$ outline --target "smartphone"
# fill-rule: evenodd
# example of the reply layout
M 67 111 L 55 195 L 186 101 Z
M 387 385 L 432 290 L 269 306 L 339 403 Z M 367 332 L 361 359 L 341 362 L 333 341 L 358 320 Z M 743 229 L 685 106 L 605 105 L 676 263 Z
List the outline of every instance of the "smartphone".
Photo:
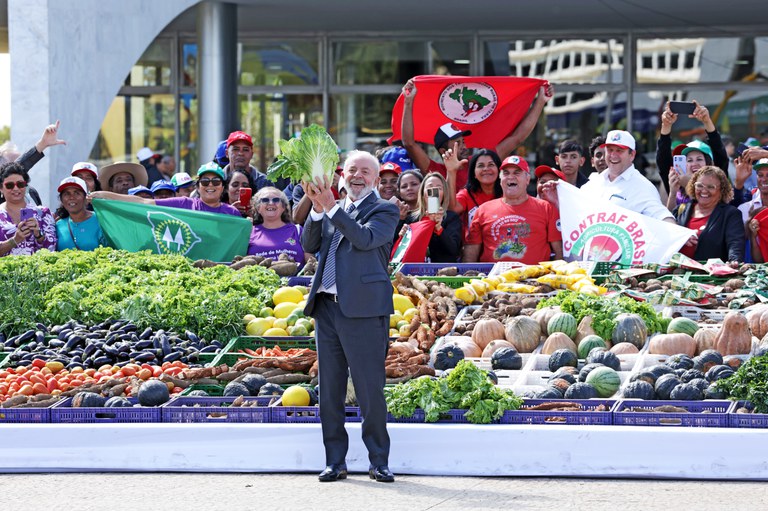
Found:
M 746 144 L 742 142 L 738 144 L 738 145 L 735 152 L 736 157 L 741 157 L 742 153 L 750 147 Z
M 439 188 L 429 188 L 426 190 L 427 194 L 427 213 L 430 214 L 438 213 L 440 207 L 439 192 Z
M 32 208 L 23 208 L 20 212 L 20 218 L 21 222 L 25 221 L 35 216 L 35 210 Z
M 687 161 L 686 156 L 682 155 L 673 155 L 673 165 L 675 169 L 680 176 L 687 174 Z
M 250 204 L 252 195 L 252 189 L 249 187 L 245 187 L 240 189 L 239 201 L 242 206 L 246 207 Z
M 686 114 L 688 115 L 693 114 L 696 105 L 692 102 L 670 101 L 669 106 L 672 113 L 679 114 Z

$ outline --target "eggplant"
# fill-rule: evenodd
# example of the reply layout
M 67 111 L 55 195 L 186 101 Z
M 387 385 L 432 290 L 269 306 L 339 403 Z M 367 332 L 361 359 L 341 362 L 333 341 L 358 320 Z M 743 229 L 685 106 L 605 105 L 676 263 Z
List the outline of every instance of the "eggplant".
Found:
M 35 331 L 33 330 L 29 330 L 22 334 L 17 338 L 15 342 L 17 347 L 30 341 L 35 338 Z
M 170 354 L 171 352 L 171 345 L 169 340 L 167 336 L 163 335 L 161 335 L 160 340 L 161 349 L 164 357 Z
M 182 358 L 182 353 L 179 351 L 175 351 L 169 353 L 163 357 L 163 362 L 173 362 Z
M 52 348 L 62 348 L 65 344 L 65 342 L 58 339 L 50 339 L 48 342 L 48 346 Z
M 96 350 L 98 350 L 101 343 L 93 342 L 92 343 L 88 343 L 84 349 L 83 350 L 83 356 L 88 357 L 93 354 Z
M 83 341 L 83 338 L 76 334 L 72 334 L 66 341 L 65 345 L 62 347 L 62 351 L 67 352 L 72 349 L 78 344 Z
M 135 352 L 130 355 L 135 361 L 140 362 L 147 362 L 155 360 L 155 354 L 148 351 L 142 351 L 144 352 L 137 353 Z
M 153 341 L 149 339 L 145 339 L 147 340 L 141 340 L 133 345 L 134 349 L 139 350 L 143 350 L 149 348 L 153 345 Z
M 106 356 L 100 356 L 100 357 L 93 359 L 93 366 L 91 367 L 97 368 L 101 366 L 106 364 L 110 364 L 112 360 L 110 357 Z
M 67 340 L 68 336 L 70 336 L 73 332 L 74 331 L 70 328 L 64 328 L 59 331 L 59 332 L 57 336 L 60 340 L 65 341 Z
M 200 352 L 198 353 L 214 353 L 216 352 L 218 348 L 216 346 L 210 345 L 198 351 Z
M 119 349 L 115 346 L 117 345 L 106 345 L 105 343 L 103 350 L 106 354 L 110 356 L 115 357 L 119 354 Z
M 64 327 L 63 325 L 55 325 L 50 329 L 50 333 L 53 335 L 58 335 L 61 330 L 65 328 Z
M 129 323 L 123 326 L 122 328 L 123 332 L 128 333 L 137 331 L 137 326 L 130 322 Z
M 38 344 L 42 344 L 43 343 L 45 339 L 45 335 L 43 331 L 42 330 L 39 330 L 35 331 L 35 340 Z
M 195 334 L 192 332 L 188 330 L 184 331 L 184 336 L 189 340 L 193 342 L 195 342 L 199 341 L 199 337 Z
M 150 338 L 153 334 L 153 330 L 151 327 L 147 327 L 138 337 L 142 340 L 146 340 Z

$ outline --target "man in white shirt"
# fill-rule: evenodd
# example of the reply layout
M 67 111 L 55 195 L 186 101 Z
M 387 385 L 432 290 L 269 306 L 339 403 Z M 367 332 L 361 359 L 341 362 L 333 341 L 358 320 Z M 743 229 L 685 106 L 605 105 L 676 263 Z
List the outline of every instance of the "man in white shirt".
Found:
M 633 163 L 636 153 L 635 139 L 629 132 L 620 130 L 612 130 L 607 134 L 605 143 L 601 147 L 605 148 L 607 169 L 580 188 L 589 195 L 609 201 L 614 204 L 644 215 L 660 220 L 675 223 L 674 217 L 662 203 L 657 188 L 635 168 Z M 556 181 L 544 185 L 543 197 L 557 206 Z

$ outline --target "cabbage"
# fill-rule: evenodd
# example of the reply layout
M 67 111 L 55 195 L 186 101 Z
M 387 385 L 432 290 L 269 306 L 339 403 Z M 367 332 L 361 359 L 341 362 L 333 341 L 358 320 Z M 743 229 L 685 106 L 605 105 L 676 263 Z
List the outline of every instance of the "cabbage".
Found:
M 331 181 L 339 159 L 337 145 L 323 127 L 313 124 L 302 130 L 298 138 L 293 138 L 289 140 L 282 140 L 278 142 L 280 150 L 277 160 L 267 168 L 267 177 L 274 182 L 280 178 L 289 178 L 292 182 L 303 181 L 313 181 L 326 175 Z

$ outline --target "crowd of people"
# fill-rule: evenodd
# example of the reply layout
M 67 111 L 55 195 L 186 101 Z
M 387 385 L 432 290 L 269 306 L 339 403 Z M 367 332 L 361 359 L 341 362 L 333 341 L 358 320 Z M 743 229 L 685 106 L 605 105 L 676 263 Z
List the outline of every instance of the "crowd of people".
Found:
M 471 134 L 448 123 L 436 129 L 433 144 L 440 161 L 430 158 L 428 148 L 414 137 L 413 103 L 418 93 L 413 79 L 403 86 L 402 142 L 382 147 L 375 153 L 380 166 L 374 193 L 397 206 L 400 220 L 393 236 L 393 243 L 416 224 L 430 229 L 422 259 L 433 262 L 518 261 L 526 264 L 563 256 L 556 183 L 563 180 L 589 194 L 653 218 L 674 223 L 696 231 L 680 252 L 698 261 L 716 257 L 729 261 L 762 261 L 759 216 L 768 193 L 768 129 L 737 147 L 732 138 L 719 134 L 705 106 L 696 103 L 690 118 L 700 121 L 704 139 L 676 144 L 670 135 L 679 116 L 666 107 L 661 115 L 656 160 L 662 186 L 656 187 L 633 165 L 638 156 L 635 138 L 627 131 L 616 130 L 594 138 L 586 149 L 575 139 L 563 140 L 555 150 L 554 166 L 534 166 L 518 150 L 535 127 L 544 108 L 554 94 L 551 85 L 542 86 L 521 121 L 493 148 L 468 149 L 465 138 Z M 95 198 L 150 204 L 247 217 L 254 225 L 247 253 L 273 257 L 285 252 L 302 265 L 305 259 L 299 240 L 313 204 L 301 184 L 280 179 L 274 182 L 252 164 L 253 140 L 246 132 L 234 131 L 217 146 L 211 161 L 203 163 L 194 175 L 177 171 L 174 159 L 145 147 L 136 153 L 136 162 L 116 162 L 99 168 L 88 161 L 76 162 L 58 188 L 59 206 L 53 211 L 43 206 L 28 174 L 47 148 L 60 144 L 58 123 L 47 127 L 37 144 L 22 155 L 0 148 L 0 255 L 30 254 L 41 248 L 91 250 L 106 243 L 90 201 Z M 330 183 L 334 199 L 344 199 L 347 187 L 340 163 Z M 683 169 L 677 156 L 686 160 Z

